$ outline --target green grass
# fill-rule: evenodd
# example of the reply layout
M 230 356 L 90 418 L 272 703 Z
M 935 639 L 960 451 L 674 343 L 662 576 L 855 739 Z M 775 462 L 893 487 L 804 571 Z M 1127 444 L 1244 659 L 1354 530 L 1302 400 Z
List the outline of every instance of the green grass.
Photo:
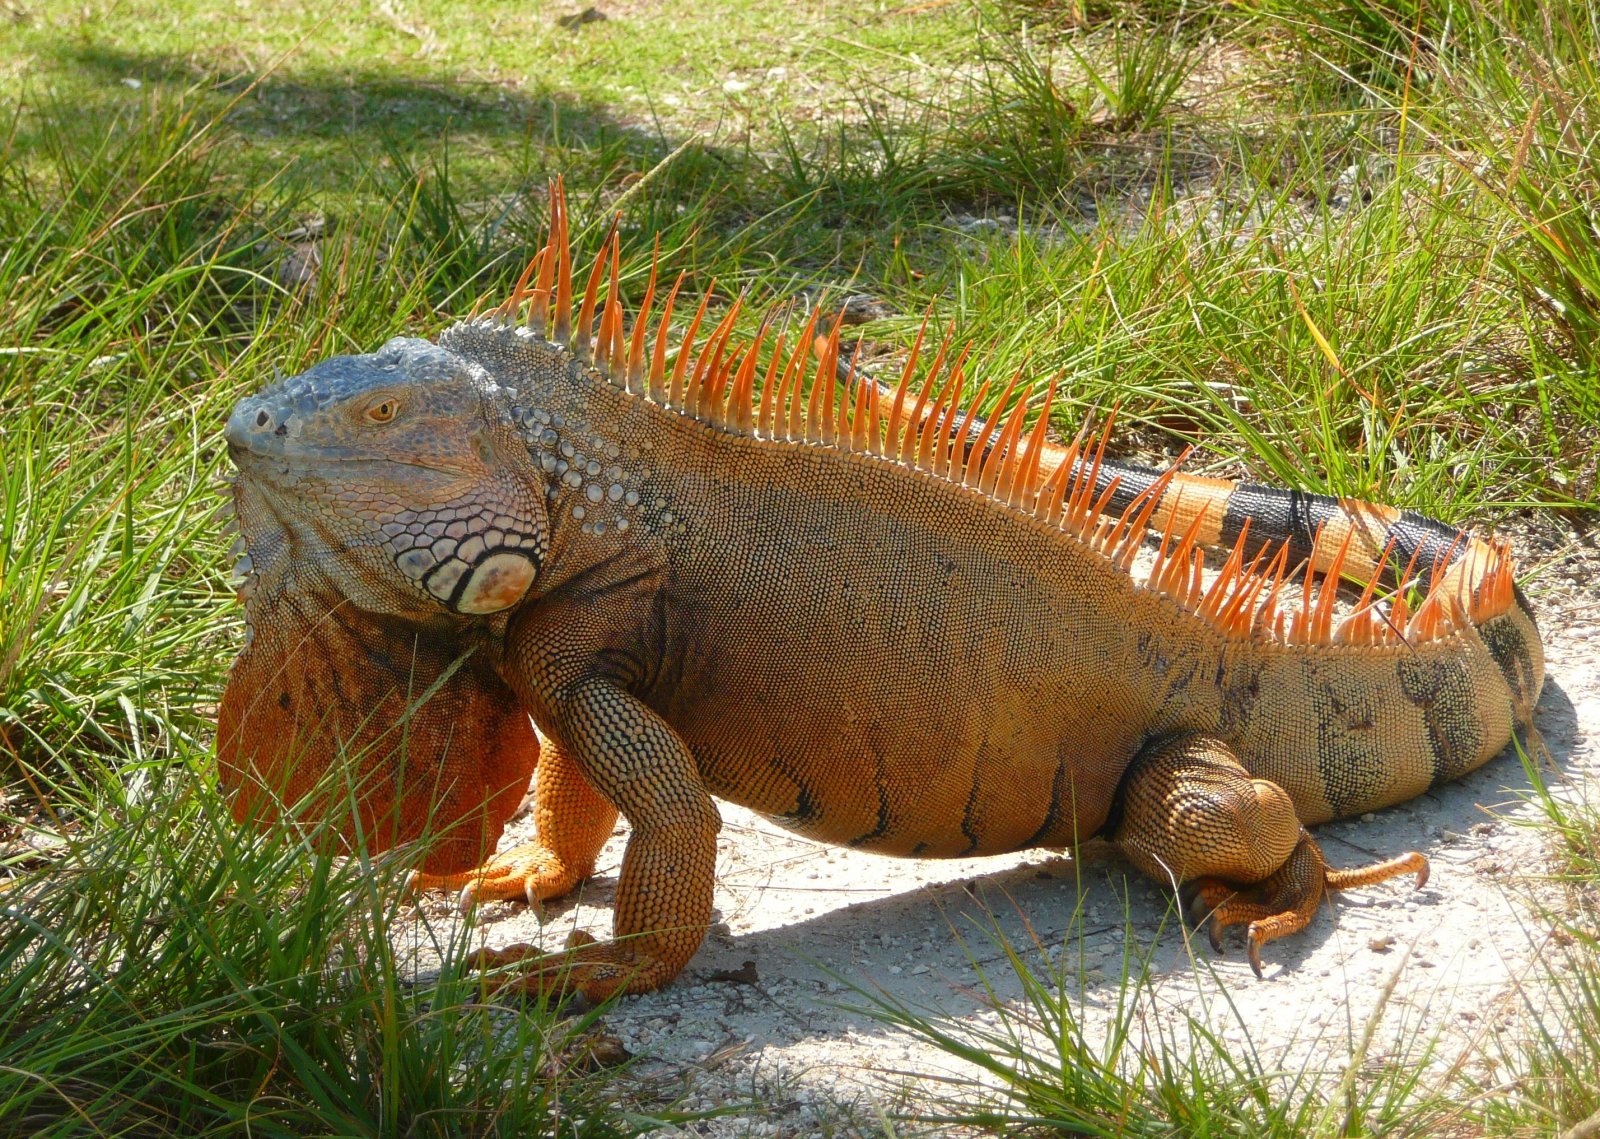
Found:
M 968 953 L 980 981 L 987 1016 L 955 1018 L 852 984 L 858 1012 L 919 1038 L 987 1078 L 980 1082 L 964 1076 L 947 1077 L 919 1117 L 924 1121 L 982 1127 L 1008 1134 L 1024 1128 L 1076 1135 L 1152 1139 L 1427 1134 L 1453 1113 L 1448 1101 L 1426 1078 L 1427 1040 L 1401 1061 L 1378 1064 L 1358 1081 L 1338 1074 L 1362 1072 L 1389 995 L 1383 993 L 1360 1037 L 1346 1042 L 1324 1034 L 1308 1042 L 1317 1061 L 1286 1069 L 1279 1058 L 1301 1041 L 1258 1042 L 1204 955 L 1190 953 L 1189 965 L 1201 979 L 1192 1008 L 1167 1019 L 1152 1010 L 1163 1001 L 1151 973 L 1154 948 L 1138 949 L 1130 926 L 1125 937 L 1121 987 L 1107 999 L 1088 984 L 1080 955 L 1084 916 L 1079 904 L 1058 944 L 1010 942 L 994 922 L 975 931 L 982 958 L 1002 960 L 1022 998 L 1002 1001 L 973 949 Z M 1215 1028 L 1214 1007 L 1236 1033 Z M 1421 1037 L 1421 1026 L 1408 1025 L 1407 1036 Z
M 1496 1060 L 1512 1095 L 1499 1086 L 1471 1088 L 1485 1130 L 1491 1134 L 1534 1134 L 1561 1128 L 1577 1129 L 1581 1121 L 1600 1126 L 1600 1050 L 1594 1039 L 1593 1025 L 1600 1022 L 1600 867 L 1600 807 L 1589 792 L 1554 794 L 1547 771 L 1528 756 L 1523 759 L 1544 831 L 1555 839 L 1554 879 L 1563 887 L 1560 911 L 1540 914 L 1552 934 L 1542 982 L 1521 995 L 1532 1026 L 1526 1039 L 1498 1042 Z
M 874 293 L 911 315 L 928 307 L 980 346 L 992 373 L 1066 376 L 1058 426 L 1120 401 L 1118 448 L 1160 452 L 1197 440 L 1217 468 L 1484 521 L 1525 506 L 1592 511 L 1600 430 L 1600 17 L 1583 4 L 1181 3 L 889 4 L 625 6 L 570 30 L 546 6 L 361 2 L 315 17 L 298 4 L 179 0 L 61 5 L 22 0 L 0 10 L 0 86 L 14 110 L 0 130 L 0 855 L 14 884 L 0 896 L 0 1129 L 187 1134 L 191 1112 L 208 1133 L 620 1129 L 634 1126 L 588 1077 L 530 1078 L 527 1055 L 560 1055 L 558 1024 L 533 1016 L 512 1048 L 466 981 L 412 988 L 387 945 L 394 895 L 364 866 L 307 862 L 289 846 L 243 837 L 217 815 L 207 760 L 215 702 L 241 630 L 216 503 L 220 424 L 237 396 L 333 352 L 364 350 L 397 333 L 430 334 L 508 286 L 543 233 L 546 178 L 565 172 L 589 247 L 617 205 L 625 247 L 643 259 L 659 232 L 666 261 L 700 286 L 778 300 L 821 287 Z M 1018 956 L 1036 1003 L 1093 1087 L 1050 1089 L 1063 1057 L 997 1054 L 1029 1071 L 1028 1112 L 1090 1113 L 1120 1101 L 1162 1134 L 1220 1092 L 1254 1105 L 1272 1081 L 1254 1062 L 1182 1070 L 1176 1058 L 1209 1048 L 1203 1034 L 1135 1061 L 1072 1034 L 1068 982 Z M 1548 1030 L 1504 1061 L 1552 1096 L 1474 1112 L 1483 1131 L 1527 1132 L 1589 1112 L 1600 1055 L 1569 1027 L 1598 1014 L 1592 951 L 1561 974 Z M 1281 1104 L 1210 1125 L 1217 1134 L 1285 1134 L 1328 1117 L 1324 1092 L 1308 1077 Z M 1428 1094 L 1396 1076 L 1363 1101 L 1363 1128 L 1427 1118 Z M 861 329 L 872 350 L 891 357 L 915 330 L 908 314 Z M 1557 831 L 1594 834 L 1591 816 L 1566 814 Z M 1593 838 L 1572 873 L 1591 890 Z M 1596 924 L 1588 916 L 1569 934 L 1592 950 Z
M 93 827 L 70 833 L 50 872 L 4 894 L 6 935 L 0 943 L 0 996 L 7 1010 L 0 1064 L 0 1131 L 33 1135 L 130 1134 L 605 1136 L 632 1134 L 645 1119 L 624 1114 L 583 1070 L 583 1038 L 594 1017 L 563 1021 L 538 1007 L 516 1011 L 492 1004 L 476 972 L 462 968 L 468 935 L 432 948 L 450 963 L 437 981 L 413 980 L 395 945 L 404 943 L 403 867 L 308 855 L 314 837 L 282 827 L 250 834 L 235 824 L 208 789 L 203 752 L 180 762 L 123 766 L 124 789 L 88 803 L 64 788 L 49 788 L 57 812 L 70 805 L 93 819 Z

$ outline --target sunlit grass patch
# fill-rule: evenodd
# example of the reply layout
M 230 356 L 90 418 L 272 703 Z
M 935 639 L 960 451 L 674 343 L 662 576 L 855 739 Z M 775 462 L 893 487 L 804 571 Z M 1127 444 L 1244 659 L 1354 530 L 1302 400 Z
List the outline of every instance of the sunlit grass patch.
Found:
M 0 1109 L 7 1131 L 31 1134 L 136 1134 L 615 1135 L 633 1130 L 600 1093 L 580 1042 L 593 1017 L 564 1021 L 533 1003 L 518 1010 L 494 1003 L 478 972 L 464 967 L 470 934 L 430 947 L 450 964 L 437 979 L 418 978 L 398 947 L 423 928 L 407 922 L 403 864 L 315 853 L 318 835 L 280 824 L 261 833 L 237 826 L 211 788 L 203 752 L 146 765 L 122 756 L 121 784 L 102 782 L 93 801 L 81 799 L 84 787 L 45 786 L 53 812 L 93 821 L 59 836 L 48 865 L 9 880 L 0 898 Z

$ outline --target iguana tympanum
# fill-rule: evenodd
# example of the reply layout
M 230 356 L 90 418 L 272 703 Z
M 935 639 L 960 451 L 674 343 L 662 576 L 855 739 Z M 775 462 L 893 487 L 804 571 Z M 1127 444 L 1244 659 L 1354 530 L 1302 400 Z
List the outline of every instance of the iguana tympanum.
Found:
M 1544 680 L 1542 647 L 1506 548 L 1387 507 L 1105 463 L 1101 447 L 1055 448 L 1008 384 L 993 429 L 973 430 L 986 387 L 961 408 L 967 367 L 941 350 L 920 385 L 915 351 L 893 393 L 855 379 L 835 407 L 838 336 L 809 325 L 792 350 L 734 343 L 737 305 L 702 339 L 703 300 L 675 354 L 667 341 L 676 287 L 655 320 L 655 270 L 631 330 L 618 287 L 620 250 L 613 232 L 578 298 L 573 288 L 565 206 L 553 194 L 551 239 L 504 305 L 427 341 L 395 338 L 372 354 L 333 358 L 238 404 L 226 428 L 249 567 L 248 638 L 221 703 L 220 772 L 240 818 L 263 818 L 317 786 L 354 787 L 361 808 L 342 833 L 376 848 L 439 830 L 416 883 L 485 898 L 555 898 L 589 874 L 620 810 L 632 827 L 617 886 L 614 942 L 577 937 L 566 953 L 528 957 L 527 987 L 571 984 L 593 997 L 662 986 L 694 955 L 711 918 L 719 797 L 746 805 L 807 836 L 890 855 L 967 856 L 1107 838 L 1148 874 L 1187 885 L 1221 927 L 1246 922 L 1253 966 L 1263 943 L 1305 926 L 1324 892 L 1428 869 L 1415 852 L 1361 870 L 1331 870 L 1302 826 L 1395 804 L 1483 764 L 1529 723 Z M 537 842 L 493 856 L 494 844 L 524 793 L 534 762 Z M 1340 578 L 1367 586 L 1352 607 L 1333 604 Z M 1227 551 L 1215 573 L 1203 569 L 1204 548 Z

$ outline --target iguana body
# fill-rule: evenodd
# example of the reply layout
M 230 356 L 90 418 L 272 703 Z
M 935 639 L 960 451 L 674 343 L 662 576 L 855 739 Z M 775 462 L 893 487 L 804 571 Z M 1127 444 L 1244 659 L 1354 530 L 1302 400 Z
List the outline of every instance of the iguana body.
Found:
M 835 409 L 831 381 L 801 395 L 811 333 L 788 358 L 778 349 L 756 395 L 757 349 L 731 350 L 732 314 L 700 344 L 698 314 L 670 369 L 664 315 L 650 344 L 651 289 L 631 337 L 624 334 L 614 243 L 598 260 L 575 325 L 564 216 L 558 200 L 550 245 L 505 307 L 427 342 L 394 340 L 374 355 L 337 358 L 238 406 L 227 435 L 242 476 L 237 497 L 256 582 L 247 613 L 253 634 L 226 691 L 218 736 L 223 775 L 243 816 L 301 792 L 340 755 L 361 784 L 362 828 L 382 844 L 455 823 L 419 881 L 497 897 L 552 898 L 589 873 L 620 809 L 633 826 L 615 901 L 618 940 L 537 962 L 529 984 L 551 986 L 562 968 L 589 995 L 665 984 L 692 956 L 710 920 L 718 816 L 712 796 L 739 802 L 813 838 L 901 856 L 963 856 L 1109 837 L 1147 872 L 1194 884 L 1221 924 L 1251 921 L 1251 949 L 1308 921 L 1322 891 L 1427 868 L 1414 853 L 1365 871 L 1327 872 L 1303 825 L 1390 805 L 1484 763 L 1529 719 L 1544 676 L 1537 630 L 1513 584 L 1509 553 L 1383 508 L 1118 467 L 1046 446 L 1040 424 L 1024 439 L 1021 409 L 981 446 L 960 403 L 961 365 L 887 398 L 865 383 Z M 1286 575 L 1302 559 L 1334 580 L 1421 566 L 1421 602 L 1361 600 L 1351 617 L 1334 617 L 1331 584 L 1315 592 Z M 549 741 L 535 775 L 539 843 L 479 864 L 523 791 L 537 748 L 518 714 L 525 709 Z M 1203 587 L 1199 547 L 1232 543 L 1233 556 Z M 1129 571 L 1146 531 L 1164 535 L 1154 571 Z M 402 748 L 393 722 L 429 688 Z M 608 264 L 612 285 L 594 336 L 595 298 Z M 320 646 L 309 685 L 301 643 Z M 818 374 L 832 377 L 834 337 Z

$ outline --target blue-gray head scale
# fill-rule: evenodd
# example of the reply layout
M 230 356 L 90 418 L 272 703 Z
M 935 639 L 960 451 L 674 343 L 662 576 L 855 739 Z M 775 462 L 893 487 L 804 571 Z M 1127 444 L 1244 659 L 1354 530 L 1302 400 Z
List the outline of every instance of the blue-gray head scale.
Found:
M 292 550 L 298 562 L 310 558 L 348 600 L 363 610 L 400 615 L 437 614 L 440 605 L 460 615 L 488 615 L 516 605 L 533 585 L 548 544 L 548 526 L 539 478 L 507 412 L 510 398 L 479 365 L 427 341 L 396 337 L 374 353 L 331 358 L 236 405 L 225 434 L 240 477 L 235 497 L 243 533 L 255 568 Z

